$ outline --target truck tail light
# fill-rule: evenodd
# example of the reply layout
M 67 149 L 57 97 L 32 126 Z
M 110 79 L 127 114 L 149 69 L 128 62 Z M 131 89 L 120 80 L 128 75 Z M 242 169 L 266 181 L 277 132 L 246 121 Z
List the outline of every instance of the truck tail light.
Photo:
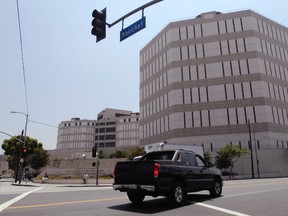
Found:
M 157 178 L 159 176 L 160 168 L 160 164 L 156 163 L 154 165 L 154 169 L 153 173 L 155 178 Z

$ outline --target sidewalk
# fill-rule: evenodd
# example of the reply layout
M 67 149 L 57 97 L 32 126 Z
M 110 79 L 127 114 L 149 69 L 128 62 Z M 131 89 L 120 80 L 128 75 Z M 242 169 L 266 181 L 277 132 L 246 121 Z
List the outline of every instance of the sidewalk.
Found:
M 22 181 L 21 184 L 12 182 L 12 185 L 17 186 L 38 186 L 50 184 L 61 185 L 69 187 L 112 187 L 112 185 L 114 181 L 114 179 L 105 179 L 99 178 L 98 181 L 98 185 L 96 185 L 96 179 L 89 179 L 87 184 L 83 184 L 83 180 L 81 179 L 59 179 L 61 180 L 51 179 L 47 180 L 47 182 L 43 184 L 41 183 L 41 179 L 35 179 L 34 182 L 28 181 Z

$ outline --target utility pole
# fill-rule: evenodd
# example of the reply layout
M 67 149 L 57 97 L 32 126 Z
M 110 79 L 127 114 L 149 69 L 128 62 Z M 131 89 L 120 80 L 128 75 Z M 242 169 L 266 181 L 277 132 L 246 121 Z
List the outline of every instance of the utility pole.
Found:
M 98 186 L 99 176 L 99 143 L 97 143 L 97 147 L 96 160 L 96 186 Z
M 258 153 L 256 141 L 255 128 L 253 131 L 254 136 L 255 150 L 256 160 L 256 164 L 258 177 L 259 179 L 260 177 L 259 162 Z

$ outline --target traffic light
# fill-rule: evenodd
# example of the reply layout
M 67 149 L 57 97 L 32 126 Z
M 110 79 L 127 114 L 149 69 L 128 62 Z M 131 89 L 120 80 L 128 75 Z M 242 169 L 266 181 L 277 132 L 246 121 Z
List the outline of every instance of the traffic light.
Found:
M 94 146 L 92 149 L 92 157 L 95 158 L 97 154 L 97 148 Z
M 103 39 L 106 38 L 106 8 L 104 8 L 101 12 L 96 10 L 96 9 L 92 12 L 92 16 L 94 19 L 92 21 L 92 25 L 93 27 L 91 31 L 91 34 L 96 36 L 96 42 L 98 42 Z
M 22 154 L 22 158 L 25 159 L 27 157 L 28 153 L 28 149 L 25 147 L 23 147 Z

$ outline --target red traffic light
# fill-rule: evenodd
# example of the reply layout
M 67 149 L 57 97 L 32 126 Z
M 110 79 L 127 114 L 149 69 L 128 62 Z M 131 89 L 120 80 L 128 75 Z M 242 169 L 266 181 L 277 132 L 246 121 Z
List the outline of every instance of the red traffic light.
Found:
M 26 158 L 28 154 L 28 150 L 25 146 L 22 151 L 22 158 L 25 159 L 26 159 Z

